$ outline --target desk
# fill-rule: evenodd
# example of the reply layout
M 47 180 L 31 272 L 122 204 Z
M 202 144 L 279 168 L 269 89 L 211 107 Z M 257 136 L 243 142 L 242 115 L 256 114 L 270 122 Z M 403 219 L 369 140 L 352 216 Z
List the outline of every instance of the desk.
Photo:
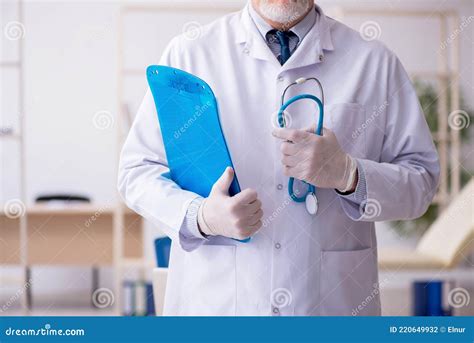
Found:
M 31 265 L 62 266 L 88 266 L 95 268 L 102 266 L 113 266 L 116 270 L 115 274 L 116 298 L 117 307 L 120 308 L 120 289 L 122 278 L 121 268 L 125 265 L 143 266 L 143 221 L 142 217 L 121 205 L 117 206 L 100 206 L 87 204 L 81 205 L 60 206 L 38 205 L 27 207 L 25 212 L 27 227 L 26 242 L 21 243 L 20 224 L 20 218 L 11 219 L 4 213 L 0 211 L 0 264 L 7 265 L 19 265 L 24 267 L 28 275 Z M 22 264 L 22 253 L 26 262 Z

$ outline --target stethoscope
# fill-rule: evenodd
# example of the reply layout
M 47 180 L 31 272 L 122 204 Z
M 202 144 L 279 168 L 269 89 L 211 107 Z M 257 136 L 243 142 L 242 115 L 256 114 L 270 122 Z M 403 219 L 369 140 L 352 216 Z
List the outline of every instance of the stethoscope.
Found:
M 287 86 L 282 93 L 281 102 L 281 106 L 278 112 L 278 123 L 281 128 L 286 127 L 286 122 L 284 112 L 291 104 L 304 99 L 308 99 L 316 102 L 319 108 L 319 114 L 318 123 L 315 132 L 318 135 L 322 136 L 324 113 L 324 95 L 323 88 L 320 81 L 317 78 L 313 77 L 311 78 L 300 78 Z M 316 194 L 316 187 L 303 181 L 308 187 L 306 193 L 300 197 L 294 190 L 294 178 L 290 176 L 288 183 L 288 192 L 292 200 L 299 203 L 301 202 L 305 202 L 307 212 L 312 215 L 316 215 L 318 208 L 318 200 Z M 316 82 L 319 88 L 321 95 L 321 99 L 314 95 L 308 94 L 302 94 L 294 96 L 285 102 L 285 97 L 288 90 L 293 86 L 302 84 L 310 80 L 312 80 Z

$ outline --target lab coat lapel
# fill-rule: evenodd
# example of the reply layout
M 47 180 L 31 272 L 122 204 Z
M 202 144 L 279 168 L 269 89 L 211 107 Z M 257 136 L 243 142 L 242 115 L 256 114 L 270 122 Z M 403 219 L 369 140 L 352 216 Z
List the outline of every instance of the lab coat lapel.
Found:
M 334 50 L 331 35 L 331 22 L 324 14 L 320 7 L 316 6 L 315 10 L 319 13 L 316 24 L 313 27 L 308 33 L 299 46 L 290 58 L 282 67 L 282 71 L 299 68 L 322 62 L 324 58 L 324 51 L 329 51 Z
M 248 8 L 249 4 L 247 4 L 241 13 L 241 16 L 236 36 L 236 43 L 241 45 L 243 53 L 248 55 L 253 58 L 270 62 L 276 66 L 281 67 L 278 61 L 271 51 L 264 39 L 261 35 L 251 17 L 250 16 Z

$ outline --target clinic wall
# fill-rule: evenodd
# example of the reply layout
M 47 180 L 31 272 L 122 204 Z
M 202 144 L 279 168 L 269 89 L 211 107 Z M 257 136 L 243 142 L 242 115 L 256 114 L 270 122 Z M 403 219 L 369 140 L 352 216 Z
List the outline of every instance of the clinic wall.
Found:
M 117 16 L 120 4 L 116 2 L 36 2 L 27 2 L 25 9 L 25 17 L 27 33 L 25 41 L 26 70 L 27 140 L 27 168 L 28 200 L 45 191 L 58 190 L 89 193 L 98 204 L 115 200 L 115 169 L 117 149 L 113 124 L 110 129 L 100 130 L 94 122 L 94 115 L 100 111 L 108 111 L 116 120 L 117 68 Z M 471 49 L 461 56 L 463 94 L 469 94 L 472 90 L 473 81 L 472 63 L 467 63 L 472 56 L 472 28 L 460 35 L 463 49 Z M 419 61 L 402 57 L 409 54 L 399 50 L 417 51 L 420 47 L 401 37 L 400 42 L 393 43 L 408 69 L 426 62 L 423 58 Z M 472 1 L 451 1 L 447 4 L 430 1 L 413 1 L 410 6 L 419 7 L 437 3 L 437 8 L 445 6 L 459 6 L 466 13 L 472 12 Z M 323 7 L 356 3 L 353 1 L 331 1 L 320 1 Z M 424 26 L 418 28 L 424 37 L 430 37 L 430 32 L 423 33 Z M 473 106 L 473 98 L 467 95 L 466 100 Z M 382 31 L 381 39 L 391 33 Z
M 25 108 L 26 116 L 25 136 L 26 140 L 26 169 L 27 201 L 31 204 L 37 195 L 48 192 L 70 192 L 88 195 L 97 204 L 115 204 L 117 195 L 116 188 L 117 141 L 116 137 L 117 51 L 117 20 L 120 4 L 112 2 L 62 2 L 58 1 L 46 2 L 35 1 L 24 3 Z M 89 304 L 88 291 L 91 285 L 91 271 L 87 268 L 64 268 L 38 267 L 33 269 L 34 295 L 45 293 L 56 295 L 59 290 L 69 295 L 66 299 L 73 303 L 77 299 L 83 299 L 83 304 Z M 9 180 L 2 180 L 2 195 L 8 198 L 17 195 L 16 179 L 14 183 Z M 100 110 L 110 114 L 113 122 L 104 129 L 94 121 L 94 117 Z M 112 287 L 111 269 L 103 269 L 102 274 L 102 286 Z M 0 273 L 15 274 L 20 270 L 10 268 Z M 84 296 L 75 297 L 78 292 Z M 34 299 L 41 300 L 43 295 Z
M 117 194 L 115 188 L 117 155 L 118 149 L 116 135 L 117 116 L 117 26 L 119 9 L 128 2 L 100 1 L 29 1 L 24 5 L 26 34 L 24 40 L 25 45 L 26 111 L 26 134 L 27 188 L 29 201 L 40 193 L 54 191 L 88 193 L 96 203 L 101 204 L 115 202 Z M 68 270 L 64 269 L 38 268 L 33 276 L 41 271 L 41 276 L 35 282 L 35 292 L 42 293 L 46 290 L 62 289 L 87 291 L 90 284 L 90 273 L 88 269 Z M 473 24 L 460 35 L 462 47 L 461 63 L 463 67 L 461 82 L 464 94 L 472 94 L 473 77 L 472 62 Z M 460 10 L 463 15 L 474 15 L 472 1 L 455 0 L 447 2 L 425 1 L 388 1 L 389 5 L 395 8 L 407 5 L 424 9 L 449 7 Z M 394 44 L 408 50 L 421 48 L 407 41 L 408 33 L 384 33 L 382 39 L 389 35 L 401 37 Z M 93 118 L 101 110 L 111 114 L 112 124 L 105 129 L 99 129 Z M 324 10 L 339 5 L 361 6 L 361 1 L 324 0 L 319 2 Z M 102 281 L 104 287 L 112 286 L 110 271 L 105 271 Z M 8 192 L 9 183 L 2 181 L 2 191 Z M 405 63 L 417 65 L 424 62 L 406 60 Z M 465 97 L 470 105 L 474 106 L 472 97 Z M 417 28 L 421 32 L 428 29 L 422 25 Z M 372 1 L 366 3 L 373 5 L 381 2 Z M 165 30 L 168 23 L 162 22 L 162 26 Z M 384 243 L 383 237 L 379 237 L 379 242 Z
M 115 179 L 117 151 L 115 126 L 117 110 L 116 98 L 117 90 L 117 17 L 119 9 L 126 2 L 26 2 L 25 9 L 26 34 L 25 38 L 26 74 L 26 88 L 27 186 L 29 200 L 42 193 L 53 191 L 83 192 L 90 195 L 96 203 L 108 203 L 116 200 Z M 408 35 L 394 32 L 393 28 L 382 26 L 381 39 L 388 39 L 408 69 L 418 69 L 429 62 L 429 56 L 425 56 L 418 41 L 402 39 Z M 470 96 L 474 82 L 472 66 L 472 50 L 473 30 L 472 25 L 459 36 L 462 49 L 461 60 L 461 83 L 465 100 L 470 107 L 474 107 L 474 98 Z M 465 15 L 474 15 L 472 1 L 442 1 L 408 1 L 410 7 L 429 9 L 436 5 L 436 9 L 457 8 Z M 115 122 L 106 129 L 98 129 L 93 116 L 102 111 L 109 113 Z M 354 6 L 355 1 L 332 0 L 319 2 L 323 8 L 334 8 L 339 5 Z M 431 38 L 430 25 L 420 25 L 416 28 L 417 36 Z M 408 6 L 403 2 L 392 2 L 391 6 Z M 421 51 L 413 55 L 411 51 Z M 432 70 L 436 65 L 428 65 Z M 3 184 L 8 188 L 14 185 Z M 368 1 L 369 6 L 375 2 Z
M 26 97 L 27 111 L 26 130 L 28 199 L 32 200 L 37 194 L 54 191 L 81 193 L 87 194 L 97 203 L 109 203 L 115 199 L 115 191 L 116 137 L 113 124 L 104 129 L 100 129 L 94 120 L 95 113 L 105 111 L 115 117 L 117 111 L 116 104 L 117 83 L 116 66 L 116 18 L 119 8 L 114 4 L 87 2 L 56 2 L 27 3 L 25 7 L 26 35 L 25 55 L 26 59 Z

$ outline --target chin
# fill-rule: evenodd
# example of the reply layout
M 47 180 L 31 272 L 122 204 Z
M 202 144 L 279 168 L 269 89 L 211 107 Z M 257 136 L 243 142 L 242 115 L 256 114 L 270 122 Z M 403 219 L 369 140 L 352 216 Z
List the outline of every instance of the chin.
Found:
M 257 5 L 260 13 L 268 19 L 278 23 L 287 23 L 292 21 L 305 15 L 313 5 L 314 1 L 310 0 L 260 0 Z

